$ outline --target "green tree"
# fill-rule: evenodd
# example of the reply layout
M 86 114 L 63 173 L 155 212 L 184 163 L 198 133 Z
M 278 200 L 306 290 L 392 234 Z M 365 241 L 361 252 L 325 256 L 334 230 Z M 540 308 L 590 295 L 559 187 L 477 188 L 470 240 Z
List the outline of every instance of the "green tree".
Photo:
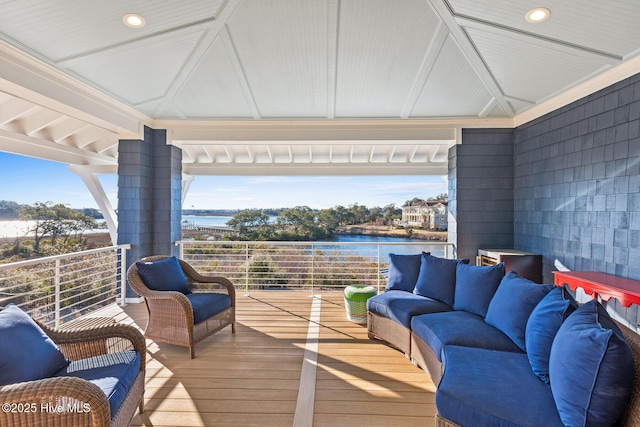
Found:
M 291 239 L 314 240 L 325 237 L 324 231 L 318 224 L 316 218 L 316 212 L 307 206 L 300 206 L 287 209 L 278 216 L 277 223 L 283 237 L 287 237 Z
M 96 223 L 94 219 L 68 207 L 62 204 L 54 204 L 51 202 L 37 202 L 32 205 L 26 206 L 20 209 L 19 214 L 20 219 L 28 221 L 32 221 L 32 225 L 27 228 L 27 234 L 34 234 L 34 244 L 33 251 L 36 253 L 41 253 L 41 246 L 44 239 L 49 238 L 51 246 L 55 248 L 60 239 L 60 246 L 64 246 L 68 243 L 70 238 L 77 240 L 82 240 L 82 234 L 89 229 L 96 228 Z
M 269 238 L 272 234 L 269 223 L 269 216 L 258 210 L 245 210 L 233 216 L 227 223 L 228 226 L 236 230 L 240 239 L 249 240 L 269 240 Z

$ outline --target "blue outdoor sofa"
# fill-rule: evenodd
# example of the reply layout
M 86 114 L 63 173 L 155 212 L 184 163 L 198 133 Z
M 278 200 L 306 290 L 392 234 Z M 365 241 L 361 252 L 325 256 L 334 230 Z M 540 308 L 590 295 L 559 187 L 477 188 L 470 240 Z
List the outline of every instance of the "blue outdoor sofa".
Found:
M 448 260 L 425 254 L 399 255 L 391 254 L 387 286 L 384 292 L 368 300 L 368 334 L 371 339 L 381 339 L 405 353 L 408 358 L 429 373 L 437 387 L 435 399 L 437 409 L 436 426 L 577 426 L 640 425 L 640 397 L 638 392 L 640 376 L 640 338 L 636 333 L 612 320 L 602 305 L 594 300 L 580 306 L 564 288 L 538 284 L 521 277 L 514 271 L 505 272 L 503 263 L 493 266 L 470 266 L 467 260 Z
M 137 409 L 143 412 L 146 345 L 143 336 L 135 327 L 111 322 L 86 328 L 53 329 L 35 321 L 17 306 L 12 304 L 0 309 L 0 402 L 2 406 L 0 413 L 0 426 L 63 426 L 85 427 L 128 426 Z

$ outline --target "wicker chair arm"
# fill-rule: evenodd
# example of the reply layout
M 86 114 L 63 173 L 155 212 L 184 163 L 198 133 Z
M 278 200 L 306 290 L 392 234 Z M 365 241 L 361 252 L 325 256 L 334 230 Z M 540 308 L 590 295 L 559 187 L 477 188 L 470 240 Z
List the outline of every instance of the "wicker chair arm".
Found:
M 35 426 L 66 425 L 60 418 L 69 417 L 69 425 L 79 426 L 84 425 L 97 427 L 108 426 L 110 422 L 110 405 L 107 397 L 98 386 L 80 378 L 70 377 L 54 377 L 40 380 L 7 385 L 0 388 L 0 400 L 3 405 L 3 409 L 0 413 L 0 425 L 24 425 Z M 90 424 L 87 424 L 87 418 L 91 418 Z
M 62 330 L 48 327 L 46 325 L 40 324 L 45 332 L 57 345 L 65 347 L 68 353 L 64 355 L 73 360 L 95 356 L 96 354 L 96 347 L 106 349 L 108 339 L 119 338 L 124 339 L 128 341 L 133 349 L 139 353 L 141 357 L 141 370 L 145 370 L 146 350 L 146 342 L 141 332 L 136 328 L 129 325 L 113 323 L 93 327 Z M 97 354 L 105 353 L 101 351 Z M 73 356 L 69 357 L 71 353 Z
M 231 297 L 232 302 L 232 306 L 235 307 L 235 288 L 232 282 L 228 279 L 224 277 L 220 276 L 209 276 L 203 275 L 197 272 L 191 265 L 184 261 L 180 260 L 179 261 L 184 272 L 191 282 L 194 282 L 190 286 L 194 285 L 194 287 L 197 287 L 197 283 L 219 284 L 225 287 L 229 296 Z

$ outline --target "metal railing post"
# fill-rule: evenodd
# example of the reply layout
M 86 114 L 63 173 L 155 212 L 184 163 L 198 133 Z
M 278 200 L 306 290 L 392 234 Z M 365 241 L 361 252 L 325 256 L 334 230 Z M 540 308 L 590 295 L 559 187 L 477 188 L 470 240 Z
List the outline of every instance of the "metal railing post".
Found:
M 54 313 L 54 322 L 56 328 L 60 326 L 61 315 L 60 310 L 61 301 L 60 294 L 61 291 L 60 286 L 60 260 L 56 258 L 55 265 L 55 273 L 54 282 L 55 286 L 54 293 L 55 304 Z
M 380 279 L 381 275 L 380 273 L 381 267 L 380 262 L 380 246 L 378 243 L 377 248 L 377 292 L 380 293 L 380 284 L 381 286 Z
M 248 290 L 249 280 L 249 245 L 247 242 L 245 245 L 245 266 L 246 264 L 245 273 L 245 294 L 247 295 L 249 294 Z
M 313 243 L 311 246 L 311 294 L 314 295 L 315 277 L 314 277 L 315 257 L 315 246 Z
M 124 307 L 126 304 L 126 285 L 127 281 L 126 276 L 126 248 L 119 248 L 120 256 L 120 278 L 121 300 L 120 305 Z

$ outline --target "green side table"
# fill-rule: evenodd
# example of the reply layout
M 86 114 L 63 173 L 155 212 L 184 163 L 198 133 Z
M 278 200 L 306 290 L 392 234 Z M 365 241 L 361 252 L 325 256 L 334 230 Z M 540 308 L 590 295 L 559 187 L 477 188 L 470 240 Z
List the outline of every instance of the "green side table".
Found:
M 377 290 L 373 286 L 357 285 L 350 285 L 345 288 L 344 293 L 344 298 L 346 313 L 348 320 L 356 323 L 363 324 L 367 324 L 367 307 L 366 309 L 367 300 L 377 294 Z

